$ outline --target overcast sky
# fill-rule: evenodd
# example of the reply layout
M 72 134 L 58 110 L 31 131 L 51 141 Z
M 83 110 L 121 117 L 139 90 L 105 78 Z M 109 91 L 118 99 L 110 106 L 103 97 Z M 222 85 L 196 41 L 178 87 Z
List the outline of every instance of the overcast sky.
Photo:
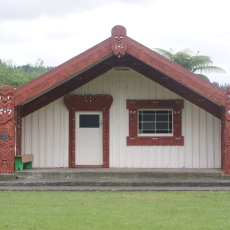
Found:
M 223 68 L 227 73 L 225 74 L 207 74 L 211 81 L 217 81 L 220 83 L 230 83 L 230 28 L 229 24 L 230 20 L 230 0 L 128 0 L 17 0 L 0 0 L 0 59 L 5 60 L 12 59 L 16 65 L 23 65 L 29 63 L 33 63 L 40 57 L 46 66 L 57 66 L 106 39 L 111 36 L 111 30 L 114 25 L 122 25 L 126 28 L 128 36 L 150 48 L 160 48 L 177 51 L 188 48 L 201 55 L 211 56 L 215 66 Z

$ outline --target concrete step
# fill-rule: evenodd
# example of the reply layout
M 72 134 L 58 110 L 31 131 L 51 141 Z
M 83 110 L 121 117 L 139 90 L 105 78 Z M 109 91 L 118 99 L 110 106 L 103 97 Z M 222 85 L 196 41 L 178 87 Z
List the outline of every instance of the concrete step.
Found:
M 140 179 L 144 178 L 149 179 L 153 178 L 158 179 L 223 179 L 227 180 L 230 179 L 230 176 L 224 174 L 222 170 L 201 169 L 197 170 L 193 169 L 184 169 L 186 170 L 180 169 L 108 169 L 102 168 L 104 169 L 35 169 L 20 171 L 15 172 L 15 174 L 18 178 L 22 178 L 47 179 L 64 179 L 68 178 L 81 179 L 112 179 L 110 178 L 117 179 Z
M 84 187 L 88 186 L 91 187 L 230 187 L 230 180 L 210 179 L 145 179 L 87 179 L 86 178 L 82 179 L 76 178 L 78 179 L 27 179 L 11 181 L 0 181 L 0 187 L 27 187 L 54 186 L 60 186 L 77 187 L 75 186 Z
M 16 180 L 17 176 L 16 174 L 0 174 L 0 181 L 11 181 Z
M 162 187 L 158 186 L 158 187 L 153 186 L 149 187 L 122 187 L 118 186 L 114 187 L 88 186 L 10 186 L 0 186 L 0 191 L 229 191 L 230 187 L 201 187 L 170 187 L 164 186 Z

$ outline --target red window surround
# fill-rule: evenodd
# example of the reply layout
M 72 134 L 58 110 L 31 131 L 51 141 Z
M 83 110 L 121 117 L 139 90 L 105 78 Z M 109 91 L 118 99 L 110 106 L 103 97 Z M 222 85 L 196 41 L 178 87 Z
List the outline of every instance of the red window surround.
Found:
M 181 111 L 184 107 L 184 100 L 127 100 L 127 108 L 129 111 L 129 135 L 127 138 L 127 145 L 163 145 L 161 146 L 170 145 L 184 145 L 184 138 L 181 133 Z M 142 110 L 145 109 L 149 110 L 154 109 L 173 109 L 173 136 L 138 136 L 138 110 Z
M 69 111 L 69 167 L 74 169 L 75 165 L 75 112 L 78 111 L 103 111 L 103 163 L 102 167 L 108 168 L 109 166 L 109 110 L 113 101 L 113 99 L 111 95 L 103 94 L 105 95 L 93 95 L 89 94 L 91 95 L 66 95 L 64 98 L 64 102 L 67 107 Z

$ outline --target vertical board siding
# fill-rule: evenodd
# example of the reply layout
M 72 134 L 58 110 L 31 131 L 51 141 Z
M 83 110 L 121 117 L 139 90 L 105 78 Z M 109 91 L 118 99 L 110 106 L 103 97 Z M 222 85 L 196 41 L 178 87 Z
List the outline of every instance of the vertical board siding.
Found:
M 22 154 L 34 154 L 34 158 L 33 165 L 34 168 L 41 168 L 64 167 L 68 167 L 68 142 L 69 138 L 68 121 L 68 111 L 65 106 L 62 98 L 50 104 L 29 115 L 22 119 Z
M 132 70 L 128 71 L 115 71 L 111 70 L 72 92 L 72 94 L 111 94 L 113 97 L 113 103 L 110 109 L 110 167 L 119 168 L 221 168 L 221 159 L 220 120 L 188 101 L 184 100 L 184 108 L 182 111 L 182 134 L 184 137 L 184 146 L 126 146 L 126 138 L 129 132 L 129 125 L 128 112 L 126 109 L 126 99 L 184 99 L 151 80 Z M 22 154 L 28 154 L 32 153 L 35 155 L 34 162 L 34 167 L 68 167 L 68 117 L 68 111 L 65 106 L 62 97 L 54 102 L 28 116 L 23 119 Z

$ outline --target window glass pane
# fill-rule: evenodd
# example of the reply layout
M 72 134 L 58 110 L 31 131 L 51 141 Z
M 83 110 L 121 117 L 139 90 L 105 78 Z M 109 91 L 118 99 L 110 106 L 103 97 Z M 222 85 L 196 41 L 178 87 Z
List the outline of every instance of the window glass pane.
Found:
M 95 114 L 80 114 L 79 117 L 79 127 L 82 128 L 99 128 L 99 115 Z
M 169 121 L 172 121 L 172 115 L 169 115 Z
M 155 111 L 153 110 L 143 110 L 143 114 L 155 114 Z
M 168 123 L 156 123 L 156 128 L 157 130 L 162 129 L 167 129 L 168 131 Z
M 143 129 L 155 129 L 155 123 L 143 123 Z
M 138 132 L 139 134 L 146 133 L 152 134 L 159 133 L 165 134 L 166 133 L 172 133 L 173 127 L 172 117 L 173 115 L 172 110 L 166 110 L 168 109 L 164 110 L 139 110 L 139 114 L 138 119 L 139 117 L 138 128 Z
M 143 130 L 142 134 L 143 133 L 145 133 L 154 134 L 155 132 L 155 130 Z
M 155 115 L 143 115 L 143 121 L 155 121 Z
M 158 134 L 163 133 L 169 133 L 168 130 L 156 130 L 156 133 L 160 133 Z
M 172 129 L 172 123 L 169 123 L 169 129 Z
M 143 123 L 139 122 L 139 129 L 142 129 L 142 124 Z
M 168 110 L 156 110 L 156 114 L 168 114 Z
M 157 114 L 156 117 L 156 121 L 168 121 L 168 115 L 163 115 L 159 114 L 161 115 Z

